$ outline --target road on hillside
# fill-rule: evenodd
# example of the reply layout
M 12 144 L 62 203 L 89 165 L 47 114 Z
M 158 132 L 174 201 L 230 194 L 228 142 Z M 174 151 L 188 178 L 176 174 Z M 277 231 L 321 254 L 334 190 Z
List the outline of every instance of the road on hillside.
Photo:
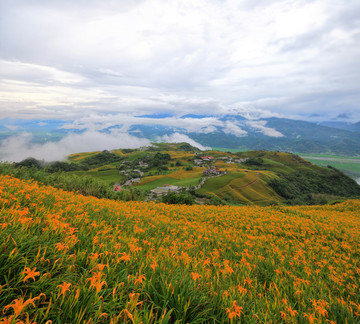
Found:
M 356 159 L 332 158 L 323 157 L 307 156 L 303 156 L 304 159 L 312 159 L 317 160 L 330 161 L 346 163 L 360 163 L 360 159 Z

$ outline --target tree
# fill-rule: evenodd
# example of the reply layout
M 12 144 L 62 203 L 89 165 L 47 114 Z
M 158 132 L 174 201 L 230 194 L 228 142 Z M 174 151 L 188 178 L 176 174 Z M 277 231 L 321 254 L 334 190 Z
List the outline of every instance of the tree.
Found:
M 183 193 L 177 194 L 173 192 L 170 192 L 168 193 L 162 197 L 161 201 L 164 203 L 171 204 L 180 204 L 193 205 L 195 201 L 195 197 L 188 193 Z
M 30 157 L 23 160 L 22 161 L 15 164 L 15 167 L 24 167 L 31 168 L 33 167 L 38 169 L 42 169 L 43 165 L 43 163 L 35 158 Z

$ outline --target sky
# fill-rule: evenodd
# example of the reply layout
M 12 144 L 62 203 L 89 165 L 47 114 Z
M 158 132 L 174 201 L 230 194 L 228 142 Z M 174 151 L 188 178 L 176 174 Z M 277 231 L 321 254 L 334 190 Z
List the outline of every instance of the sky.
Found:
M 96 121 L 100 118 L 111 119 L 113 115 L 131 117 L 165 112 L 177 116 L 185 114 L 238 114 L 254 119 L 273 116 L 315 121 L 336 120 L 355 122 L 360 121 L 360 0 L 256 0 L 106 0 L 31 0 L 0 0 L 0 118 L 55 119 L 76 121 L 84 119 Z

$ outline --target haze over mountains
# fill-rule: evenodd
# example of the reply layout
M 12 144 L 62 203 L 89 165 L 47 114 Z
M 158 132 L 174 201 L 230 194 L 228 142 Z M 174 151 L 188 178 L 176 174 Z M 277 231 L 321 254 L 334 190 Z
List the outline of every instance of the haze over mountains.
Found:
M 267 118 L 257 118 L 253 116 L 235 115 L 204 115 L 188 114 L 177 116 L 170 114 L 157 114 L 134 116 L 118 115 L 92 116 L 73 121 L 30 119 L 4 119 L 0 120 L 1 160 L 19 161 L 29 156 L 49 160 L 63 159 L 68 154 L 84 151 L 121 148 L 133 148 L 148 145 L 152 142 L 187 142 L 201 149 L 212 147 L 217 147 L 242 150 L 275 150 L 302 153 L 328 153 L 352 156 L 360 154 L 360 123 L 330 122 L 315 123 L 284 118 L 271 117 Z

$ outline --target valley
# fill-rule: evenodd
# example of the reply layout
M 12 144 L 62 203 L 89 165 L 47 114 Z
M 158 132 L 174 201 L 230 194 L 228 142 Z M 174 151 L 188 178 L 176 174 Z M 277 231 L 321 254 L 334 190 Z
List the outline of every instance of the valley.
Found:
M 360 184 L 360 156 L 355 157 L 339 156 L 334 155 L 318 154 L 298 154 L 312 163 L 323 167 L 327 167 L 329 165 L 340 170 L 356 181 Z

